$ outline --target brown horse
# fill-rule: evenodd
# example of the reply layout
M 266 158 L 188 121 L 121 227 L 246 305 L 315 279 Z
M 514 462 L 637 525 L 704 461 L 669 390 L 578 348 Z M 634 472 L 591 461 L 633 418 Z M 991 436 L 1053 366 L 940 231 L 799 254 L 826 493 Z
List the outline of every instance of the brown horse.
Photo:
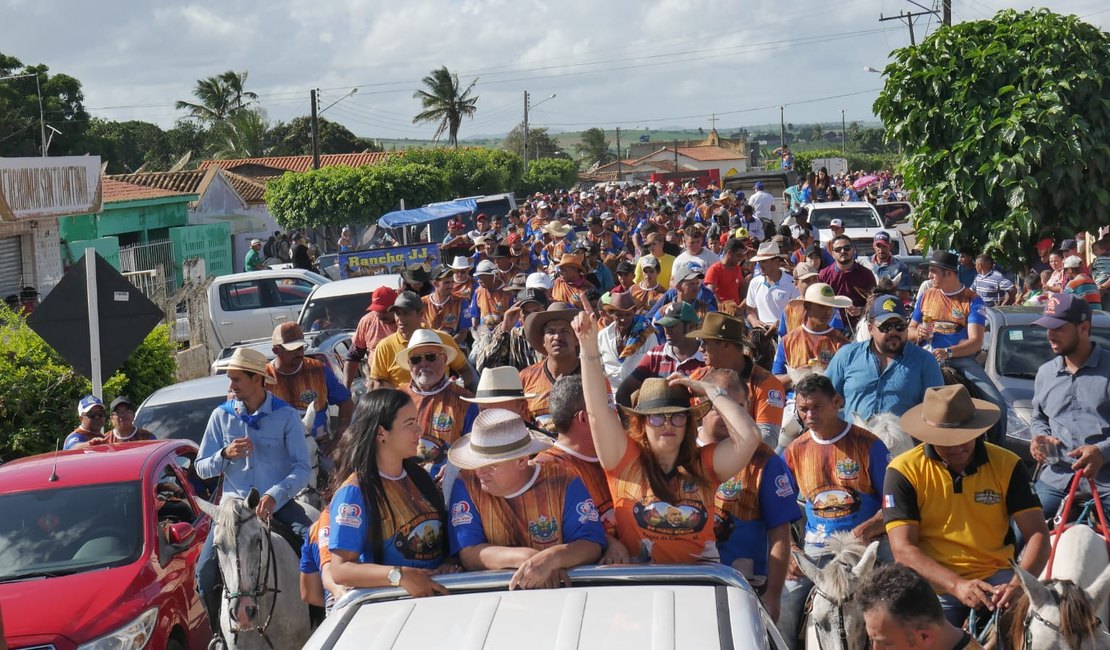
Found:
M 1049 580 L 1043 583 L 1019 567 L 1014 566 L 1022 585 L 1022 591 L 1010 606 L 999 614 L 997 623 L 984 647 L 1002 650 L 1032 650 L 1066 648 L 1077 650 L 1093 650 L 1110 648 L 1110 639 L 1097 614 L 1097 607 L 1104 604 L 1110 582 L 1110 574 L 1104 573 L 1089 592 L 1069 580 Z

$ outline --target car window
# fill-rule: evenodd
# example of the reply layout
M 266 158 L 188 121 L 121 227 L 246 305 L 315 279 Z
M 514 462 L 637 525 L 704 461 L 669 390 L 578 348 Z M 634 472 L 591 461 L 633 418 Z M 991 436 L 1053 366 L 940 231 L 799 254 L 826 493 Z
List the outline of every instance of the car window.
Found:
M 304 304 L 315 285 L 301 278 L 286 278 L 275 281 L 277 293 L 278 303 L 283 306 L 294 306 L 298 307 Z
M 256 281 L 244 281 L 225 284 L 220 287 L 220 303 L 224 311 L 237 311 L 262 308 L 263 304 L 262 289 Z
M 820 229 L 828 229 L 831 221 L 837 218 L 841 219 L 845 228 L 873 228 L 878 227 L 875 214 L 870 207 L 838 207 L 826 209 L 815 209 L 811 211 L 810 218 L 811 225 L 815 225 Z
M 998 338 L 998 349 L 995 369 L 998 374 L 1011 377 L 1034 379 L 1038 368 L 1054 356 L 1047 339 L 1045 328 L 1031 324 L 1000 328 Z M 1101 346 L 1106 347 L 1110 346 L 1110 328 L 1093 328 L 1090 337 Z
M 136 416 L 135 423 L 137 427 L 144 428 L 153 432 L 158 439 L 188 439 L 200 443 L 213 410 L 226 400 L 226 396 L 220 396 L 153 405 L 144 405 Z
M 370 294 L 353 294 L 348 295 L 314 299 L 307 304 L 300 321 L 302 328 L 306 331 L 321 331 L 327 329 L 355 329 L 370 303 Z
M 51 577 L 128 564 L 134 561 L 142 550 L 144 532 L 140 483 L 136 481 L 86 485 L 19 492 L 0 496 L 0 581 L 37 576 Z
M 157 512 L 158 521 L 185 522 L 194 522 L 198 514 L 190 502 L 187 491 L 173 465 L 166 465 L 160 473 L 154 488 L 154 495 Z

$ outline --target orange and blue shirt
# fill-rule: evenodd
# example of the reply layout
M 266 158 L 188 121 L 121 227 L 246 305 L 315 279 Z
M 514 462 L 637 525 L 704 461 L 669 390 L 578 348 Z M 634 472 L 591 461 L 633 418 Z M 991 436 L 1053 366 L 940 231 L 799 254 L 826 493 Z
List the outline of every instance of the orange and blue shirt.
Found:
M 277 371 L 272 361 L 266 365 L 266 373 L 275 379 L 277 383 L 270 387 L 270 392 L 303 414 L 310 404 L 315 404 L 316 410 L 313 432 L 314 436 L 326 426 L 328 415 L 328 404 L 337 405 L 350 399 L 351 393 L 326 364 L 317 360 L 305 357 L 298 371 L 290 375 Z
M 779 341 L 771 371 L 774 375 L 785 375 L 790 368 L 795 370 L 808 368 L 819 370 L 827 368 L 836 352 L 842 347 L 850 342 L 845 334 L 831 327 L 821 332 L 815 332 L 803 326 L 792 331 Z
M 590 458 L 556 442 L 553 446 L 537 455 L 534 463 L 554 462 L 564 464 L 568 469 L 582 480 L 592 498 L 607 532 L 615 530 L 615 523 L 612 498 L 604 470 L 597 458 Z
M 972 324 L 984 325 L 986 321 L 983 299 L 971 289 L 964 287 L 952 294 L 948 294 L 935 287 L 922 292 L 917 301 L 911 320 L 918 323 L 932 324 L 933 334 L 930 342 L 934 350 L 954 346 L 968 338 L 968 326 Z
M 799 519 L 802 515 L 797 503 L 797 490 L 792 476 L 784 461 L 765 443 L 760 443 L 750 462 L 735 476 L 721 484 L 716 491 L 715 504 L 715 532 L 721 563 L 731 566 L 736 560 L 751 559 L 753 575 L 767 576 L 769 546 L 767 532 L 783 524 Z
M 329 509 L 324 509 L 310 528 L 301 549 L 300 570 L 301 574 L 311 574 L 320 572 L 324 563 L 324 553 L 327 553 L 329 535 L 330 531 L 330 513 Z M 330 562 L 330 554 L 328 556 Z
M 829 440 L 821 440 L 808 431 L 793 441 L 783 453 L 785 461 L 795 478 L 799 491 L 799 502 L 803 503 L 806 515 L 805 543 L 807 547 L 824 547 L 831 533 L 850 531 L 880 511 L 883 482 L 891 455 L 884 443 L 868 431 L 852 424 L 847 424 L 841 434 Z
M 335 493 L 330 508 L 331 527 L 328 542 L 329 552 L 344 551 L 358 553 L 360 562 L 387 565 L 434 569 L 444 562 L 446 548 L 444 537 L 446 530 L 445 522 L 432 504 L 423 496 L 411 477 L 406 472 L 397 480 L 382 475 L 383 494 L 381 501 L 389 506 L 381 511 L 378 503 L 366 503 L 355 475 L 350 476 Z M 377 556 L 369 541 L 371 517 L 381 518 L 382 544 L 381 558 Z
M 466 402 L 463 398 L 474 397 L 470 392 L 445 378 L 438 388 L 428 391 L 421 391 L 412 386 L 411 382 L 400 389 L 411 397 L 418 411 L 418 422 L 422 432 L 418 453 L 421 462 L 429 462 L 437 466 L 445 461 L 447 449 L 470 429 L 470 425 L 478 413 L 478 405 Z
M 434 293 L 423 297 L 424 308 L 423 321 L 426 326 L 430 328 L 444 331 L 454 336 L 471 328 L 471 322 L 468 307 L 469 301 L 453 293 L 443 304 L 437 304 Z

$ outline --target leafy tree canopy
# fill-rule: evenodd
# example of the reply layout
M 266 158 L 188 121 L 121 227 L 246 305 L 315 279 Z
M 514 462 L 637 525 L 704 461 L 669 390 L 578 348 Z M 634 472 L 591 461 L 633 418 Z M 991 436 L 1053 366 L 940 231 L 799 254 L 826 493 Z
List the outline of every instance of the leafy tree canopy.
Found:
M 312 153 L 311 142 L 311 117 L 303 116 L 295 118 L 288 123 L 279 122 L 270 129 L 267 137 L 271 154 L 276 156 L 297 155 L 308 155 Z M 357 153 L 367 151 L 375 152 L 384 150 L 380 143 L 372 139 L 359 137 L 344 126 L 321 117 L 318 121 L 318 132 L 319 150 L 321 154 Z
M 472 94 L 477 77 L 463 90 L 457 74 L 449 72 L 446 65 L 432 72 L 422 80 L 424 88 L 414 92 L 414 97 L 420 100 L 423 110 L 413 118 L 413 123 L 433 123 L 437 125 L 433 140 L 437 141 L 446 132 L 450 146 L 457 147 L 457 137 L 463 116 L 472 118 L 476 111 L 477 96 Z
M 36 76 L 41 89 L 45 122 L 59 131 L 52 136 L 49 152 L 53 155 L 81 154 L 86 144 L 85 135 L 89 117 L 83 105 L 83 94 L 79 80 L 64 74 L 50 74 L 46 65 L 24 65 L 19 59 L 0 53 L 0 77 L 26 75 L 30 76 L 0 81 L 0 156 L 41 156 L 40 114 Z
M 561 150 L 559 143 L 550 136 L 546 127 L 530 127 L 528 133 L 528 159 L 532 161 L 544 158 L 569 158 L 567 154 Z M 510 131 L 501 143 L 501 148 L 524 159 L 524 138 L 523 121 Z
M 595 127 L 582 132 L 581 141 L 575 148 L 581 156 L 586 166 L 596 164 L 605 164 L 616 159 L 616 156 L 609 151 L 609 143 L 606 138 L 605 132 L 599 128 Z
M 920 45 L 898 50 L 884 73 L 887 82 L 874 106 L 890 138 L 906 152 L 903 173 L 915 195 L 918 235 L 934 247 L 992 247 L 1011 269 L 1023 264 L 1031 241 L 1043 234 L 1070 235 L 1110 220 L 1110 105 L 1104 85 L 1110 76 L 1110 36 L 1078 18 L 1040 10 L 1023 12 L 1003 11 L 990 20 L 967 22 L 938 30 Z
M 577 182 L 578 170 L 577 164 L 571 160 L 551 158 L 544 158 L 530 163 L 528 171 L 521 180 L 520 190 L 523 195 L 528 195 L 537 192 L 551 192 L 556 190 L 570 188 Z

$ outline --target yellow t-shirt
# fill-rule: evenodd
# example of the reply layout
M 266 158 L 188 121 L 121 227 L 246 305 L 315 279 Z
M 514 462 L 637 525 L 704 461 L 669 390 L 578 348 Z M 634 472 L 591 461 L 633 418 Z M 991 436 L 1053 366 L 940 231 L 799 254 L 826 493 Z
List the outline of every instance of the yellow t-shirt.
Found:
M 408 339 L 404 338 L 402 332 L 398 331 L 384 338 L 375 349 L 370 369 L 370 379 L 389 382 L 398 388 L 410 382 L 410 372 L 396 364 L 396 354 L 408 345 Z M 449 370 L 457 374 L 466 367 L 467 361 L 458 345 L 450 335 L 440 330 L 434 330 L 444 344 L 456 350 L 456 359 L 449 365 Z

